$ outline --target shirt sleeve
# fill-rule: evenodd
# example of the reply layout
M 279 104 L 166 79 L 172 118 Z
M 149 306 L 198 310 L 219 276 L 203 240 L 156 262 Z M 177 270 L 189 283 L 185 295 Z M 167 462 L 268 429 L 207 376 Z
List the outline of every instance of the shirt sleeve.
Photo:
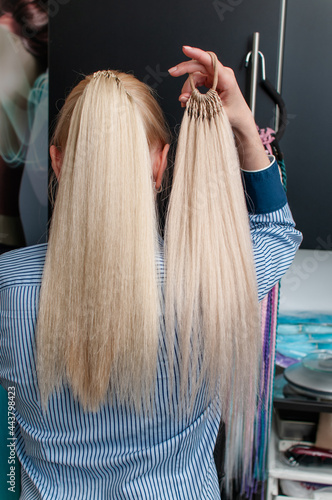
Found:
M 250 228 L 257 276 L 258 294 L 260 301 L 266 295 L 288 270 L 302 241 L 302 234 L 295 229 L 295 224 L 287 200 L 286 194 L 281 183 L 278 165 L 274 160 L 269 167 L 261 171 L 248 172 L 242 171 L 244 187 L 249 215 Z

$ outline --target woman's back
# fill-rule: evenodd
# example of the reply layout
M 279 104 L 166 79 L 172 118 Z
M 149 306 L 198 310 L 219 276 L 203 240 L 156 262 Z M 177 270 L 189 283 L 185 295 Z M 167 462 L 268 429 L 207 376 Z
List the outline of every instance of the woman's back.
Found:
M 65 499 L 104 499 L 108 498 L 121 499 L 139 498 L 150 499 L 217 498 L 219 488 L 213 457 L 213 450 L 218 430 L 220 414 L 215 401 L 206 406 L 203 386 L 197 397 L 191 416 L 179 405 L 179 394 L 175 389 L 169 406 L 170 383 L 165 346 L 161 339 L 158 355 L 158 370 L 153 411 L 138 414 L 126 404 L 103 404 L 98 412 L 85 412 L 68 387 L 64 387 L 59 394 L 50 396 L 47 412 L 42 412 L 36 372 L 35 355 L 35 333 L 40 289 L 47 245 L 38 245 L 8 253 L 1 257 L 0 293 L 1 313 L 1 380 L 7 391 L 14 384 L 15 394 L 17 454 L 22 464 L 22 498 Z M 162 246 L 156 260 L 160 286 L 164 281 L 164 264 Z M 176 354 L 174 369 L 174 387 L 179 389 L 177 358 Z M 16 333 L 6 337 L 5 331 Z

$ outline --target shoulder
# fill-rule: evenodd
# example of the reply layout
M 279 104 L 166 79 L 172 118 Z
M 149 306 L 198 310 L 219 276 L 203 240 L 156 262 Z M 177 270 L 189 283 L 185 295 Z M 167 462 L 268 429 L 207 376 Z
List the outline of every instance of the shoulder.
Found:
M 47 243 L 42 244 L 11 251 L 1 255 L 0 258 L 0 289 L 10 286 L 31 285 L 40 285 L 41 283 L 47 248 Z

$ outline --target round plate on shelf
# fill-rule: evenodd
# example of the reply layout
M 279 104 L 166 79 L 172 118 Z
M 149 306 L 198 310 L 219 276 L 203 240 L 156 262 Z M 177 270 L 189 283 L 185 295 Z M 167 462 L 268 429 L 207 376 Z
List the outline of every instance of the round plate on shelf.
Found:
M 332 351 L 320 350 L 322 351 L 316 351 L 308 355 L 298 363 L 292 365 L 285 369 L 284 376 L 287 381 L 296 392 L 320 399 L 332 400 Z

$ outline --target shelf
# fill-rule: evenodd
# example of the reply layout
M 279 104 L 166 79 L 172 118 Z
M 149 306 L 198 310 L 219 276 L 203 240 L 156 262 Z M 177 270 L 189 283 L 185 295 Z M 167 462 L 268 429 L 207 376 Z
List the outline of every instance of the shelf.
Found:
M 314 467 L 315 466 L 301 467 L 301 466 L 292 468 L 285 465 L 280 461 L 276 460 L 274 466 L 273 465 L 269 467 L 269 476 L 279 479 L 287 479 L 291 480 L 309 482 L 313 482 L 323 484 L 330 484 L 332 476 L 332 467 L 328 466 Z
M 332 466 L 328 465 L 316 466 L 307 466 L 291 467 L 281 461 L 279 457 L 279 453 L 277 444 L 278 440 L 274 424 L 272 428 L 270 447 L 269 445 L 269 454 L 268 473 L 269 477 L 277 479 L 286 479 L 299 481 L 312 482 L 324 484 L 331 484 L 332 480 Z
M 283 409 L 291 411 L 293 410 L 298 411 L 305 411 L 321 413 L 322 412 L 328 413 L 332 413 L 332 402 L 330 401 L 304 400 L 288 399 L 284 398 L 284 399 L 274 397 L 273 404 L 276 409 Z

